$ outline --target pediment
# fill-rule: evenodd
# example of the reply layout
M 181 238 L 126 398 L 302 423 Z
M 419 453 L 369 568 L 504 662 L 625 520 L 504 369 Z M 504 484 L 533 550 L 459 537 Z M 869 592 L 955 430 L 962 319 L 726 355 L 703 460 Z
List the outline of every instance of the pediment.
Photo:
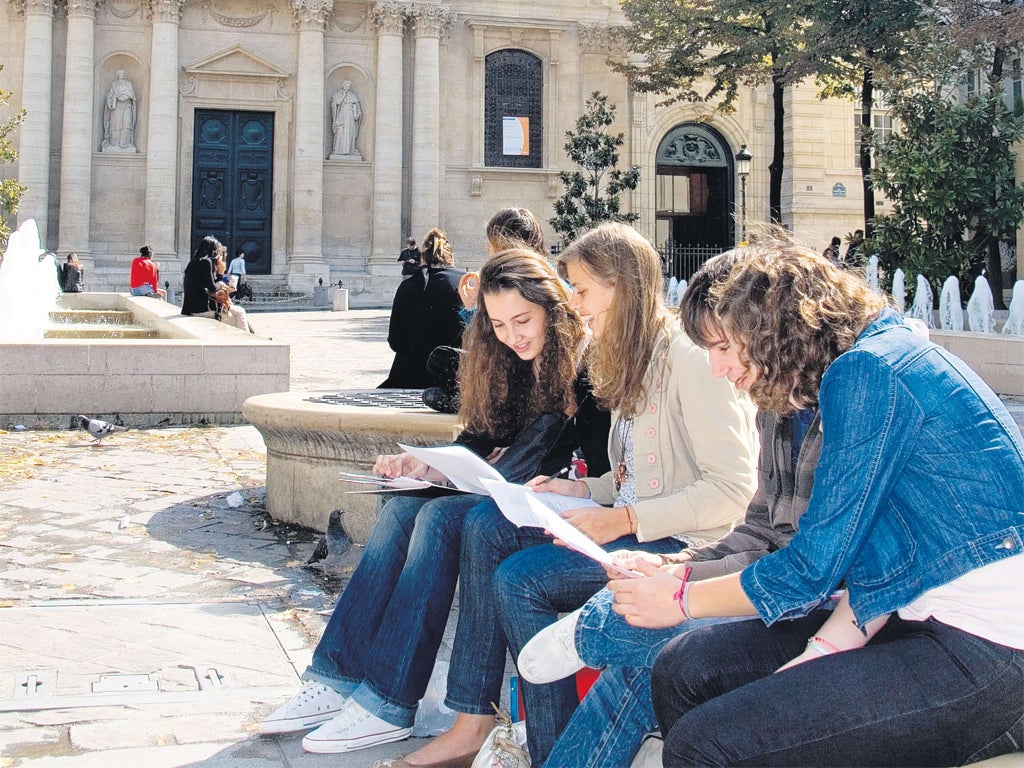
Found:
M 217 76 L 283 79 L 289 77 L 289 73 L 267 58 L 239 44 L 204 57 L 184 66 L 184 71 L 193 76 Z

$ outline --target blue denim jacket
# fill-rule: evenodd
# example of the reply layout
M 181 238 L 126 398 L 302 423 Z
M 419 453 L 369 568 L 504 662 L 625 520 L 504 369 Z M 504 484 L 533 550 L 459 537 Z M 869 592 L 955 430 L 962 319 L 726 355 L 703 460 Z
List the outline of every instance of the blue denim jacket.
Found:
M 750 565 L 741 575 L 741 585 L 766 623 L 803 616 L 823 601 L 844 580 L 856 618 L 861 624 L 903 606 L 925 592 L 986 564 L 1024 552 L 1024 441 L 1006 409 L 986 384 L 962 361 L 911 331 L 894 311 L 886 310 L 866 328 L 851 349 L 834 360 L 823 377 L 819 394 L 823 444 L 809 505 L 790 544 Z

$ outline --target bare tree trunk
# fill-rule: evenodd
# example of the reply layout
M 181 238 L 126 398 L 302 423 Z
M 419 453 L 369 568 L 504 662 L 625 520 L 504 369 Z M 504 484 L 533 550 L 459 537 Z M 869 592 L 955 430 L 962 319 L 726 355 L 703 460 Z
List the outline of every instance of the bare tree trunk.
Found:
M 1000 310 L 1006 309 L 1003 292 L 1001 261 L 999 249 L 999 241 L 1003 233 L 997 232 L 988 232 L 988 238 L 986 260 L 986 266 L 987 280 L 993 295 L 994 308 Z M 993 52 L 992 67 L 989 74 L 989 87 L 1001 81 L 1003 76 L 1003 69 L 1005 57 L 1005 49 L 998 45 Z M 999 189 L 992 189 L 993 198 L 999 195 Z
M 782 180 L 785 160 L 784 137 L 784 99 L 785 85 L 780 76 L 773 74 L 773 109 L 774 113 L 773 128 L 773 158 L 769 166 L 770 178 L 770 215 L 772 223 L 782 224 L 781 206 Z
M 872 144 L 871 139 L 873 100 L 873 68 L 869 65 L 865 65 L 863 72 L 861 95 L 861 130 L 859 148 L 859 158 L 862 177 L 864 222 L 865 237 L 871 237 L 873 230 L 873 219 L 875 215 L 875 199 L 871 177 Z M 872 52 L 868 51 L 867 59 L 871 59 Z

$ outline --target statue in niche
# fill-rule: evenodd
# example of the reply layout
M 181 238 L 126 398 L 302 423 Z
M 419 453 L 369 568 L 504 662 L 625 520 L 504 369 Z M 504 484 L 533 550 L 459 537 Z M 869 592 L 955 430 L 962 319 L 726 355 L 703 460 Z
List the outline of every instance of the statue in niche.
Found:
M 115 78 L 108 91 L 103 118 L 103 139 L 100 151 L 120 153 L 136 152 L 134 137 L 137 115 L 137 98 L 131 81 L 126 78 L 125 70 L 119 68 L 115 74 Z
M 351 89 L 351 82 L 346 80 L 342 83 L 342 88 L 333 94 L 330 102 L 333 128 L 333 144 L 329 160 L 344 157 L 362 158 L 356 147 L 359 125 L 362 115 L 361 105 L 358 97 Z

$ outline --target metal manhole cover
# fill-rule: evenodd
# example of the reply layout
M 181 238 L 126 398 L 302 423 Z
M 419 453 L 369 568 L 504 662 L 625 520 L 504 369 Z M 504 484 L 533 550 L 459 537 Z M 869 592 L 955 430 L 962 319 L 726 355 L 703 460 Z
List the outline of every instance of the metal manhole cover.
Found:
M 177 604 L 114 603 L 8 608 L 2 610 L 4 631 L 0 641 L 0 712 L 42 708 L 88 706 L 99 701 L 108 704 L 145 697 L 150 700 L 166 697 L 193 697 L 223 690 L 238 690 L 239 695 L 259 689 L 292 690 L 297 683 L 297 664 L 284 649 L 298 647 L 286 622 L 265 614 L 257 603 L 214 603 Z

